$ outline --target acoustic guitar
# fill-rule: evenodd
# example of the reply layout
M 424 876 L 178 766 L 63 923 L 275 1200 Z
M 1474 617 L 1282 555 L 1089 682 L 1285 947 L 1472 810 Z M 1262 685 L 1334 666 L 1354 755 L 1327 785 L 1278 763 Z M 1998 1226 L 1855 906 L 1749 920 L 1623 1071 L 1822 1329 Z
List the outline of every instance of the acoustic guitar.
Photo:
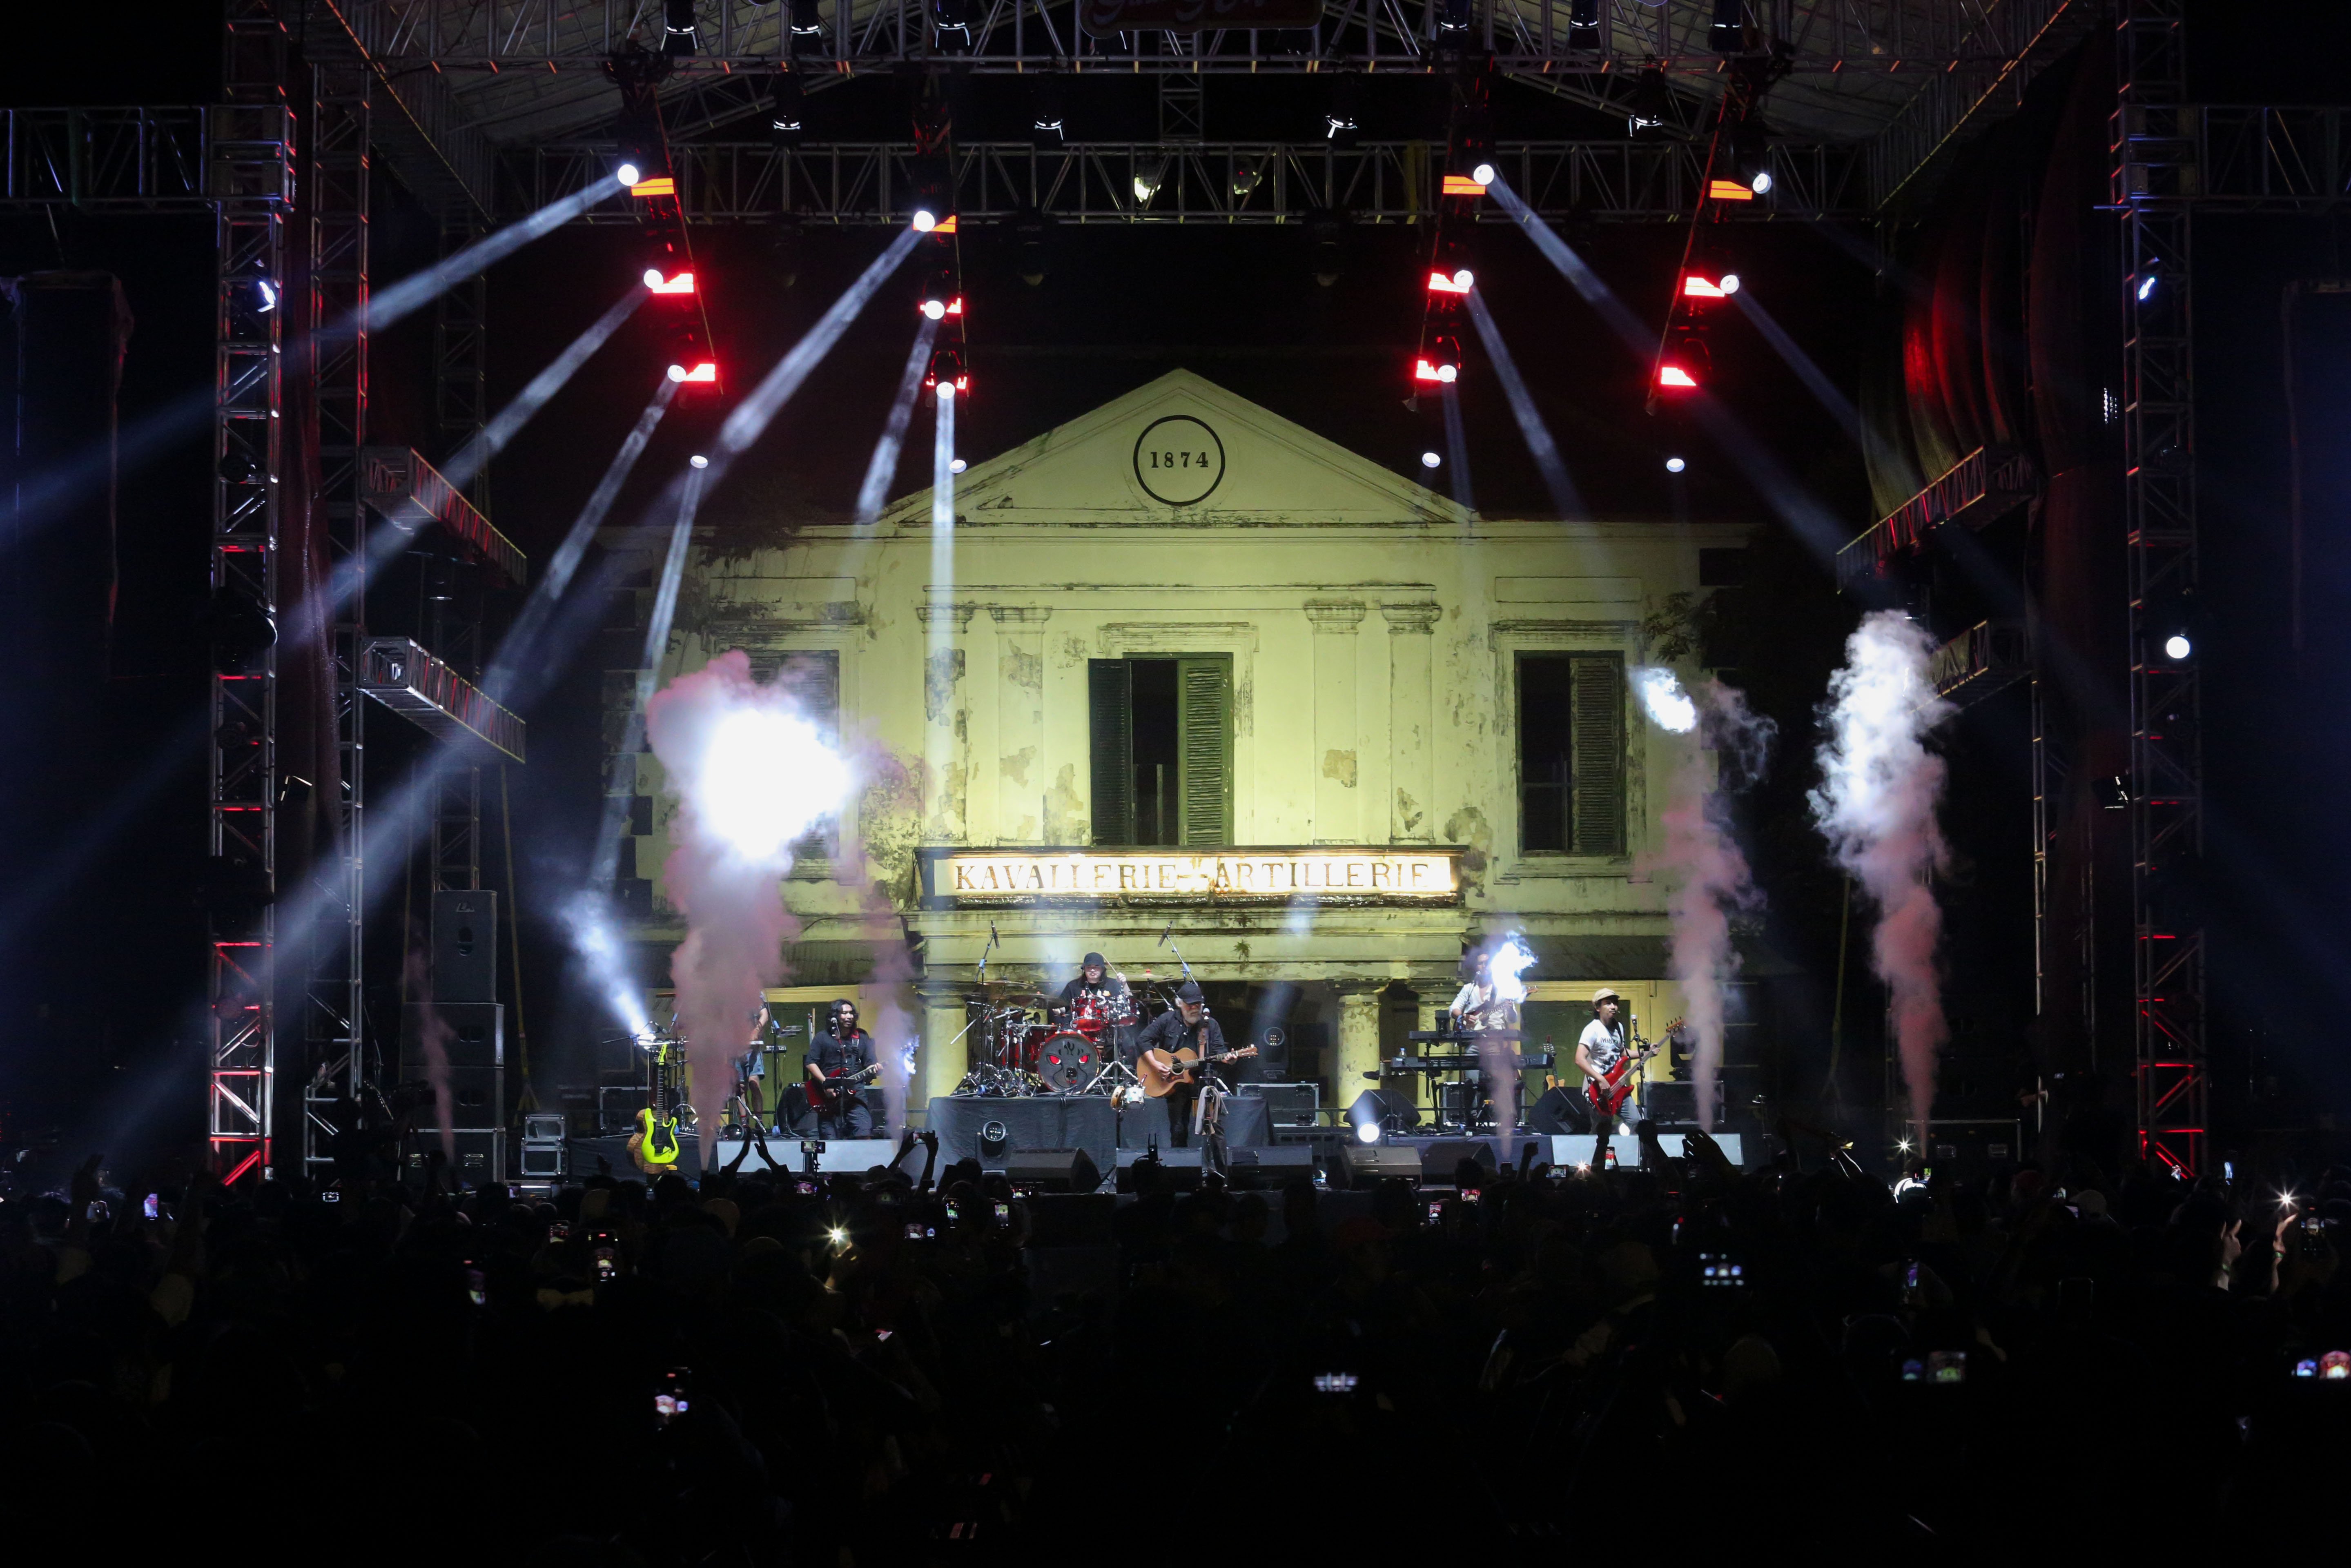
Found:
M 1176 1086 L 1194 1083 L 1193 1069 L 1207 1065 L 1221 1064 L 1259 1055 L 1259 1047 L 1252 1045 L 1203 1058 L 1192 1047 L 1182 1047 L 1173 1053 L 1155 1049 L 1138 1053 L 1136 1067 L 1145 1092 L 1151 1098 L 1162 1098 Z

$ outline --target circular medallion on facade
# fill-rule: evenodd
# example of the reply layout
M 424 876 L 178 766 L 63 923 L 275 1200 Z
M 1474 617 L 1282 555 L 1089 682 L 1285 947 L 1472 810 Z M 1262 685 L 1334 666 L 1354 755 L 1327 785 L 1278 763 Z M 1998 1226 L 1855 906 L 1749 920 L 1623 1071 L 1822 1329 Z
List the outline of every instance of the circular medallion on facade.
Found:
M 1147 494 L 1165 504 L 1180 507 L 1199 503 L 1216 489 L 1224 476 L 1225 455 L 1220 440 L 1210 427 L 1194 416 L 1177 415 L 1160 418 L 1145 428 L 1136 444 L 1134 460 L 1136 477 Z

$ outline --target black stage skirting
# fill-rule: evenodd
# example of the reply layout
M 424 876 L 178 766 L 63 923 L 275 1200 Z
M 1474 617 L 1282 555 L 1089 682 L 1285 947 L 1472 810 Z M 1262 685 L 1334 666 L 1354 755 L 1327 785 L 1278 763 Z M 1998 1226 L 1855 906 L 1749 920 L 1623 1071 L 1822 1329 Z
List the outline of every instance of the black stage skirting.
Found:
M 1150 1099 L 1120 1113 L 1107 1097 L 1058 1095 L 1017 1099 L 974 1096 L 941 1096 L 929 1101 L 928 1125 L 938 1134 L 941 1162 L 977 1157 L 985 1167 L 1001 1167 L 1012 1153 L 1037 1149 L 1083 1148 L 1101 1170 L 1112 1169 L 1117 1150 L 1172 1145 L 1165 1103 Z M 1228 1147 L 1255 1147 L 1271 1144 L 1270 1109 L 1263 1096 L 1235 1093 L 1225 1102 L 1225 1137 Z M 982 1134 L 992 1123 L 1000 1124 L 1004 1136 L 983 1148 Z

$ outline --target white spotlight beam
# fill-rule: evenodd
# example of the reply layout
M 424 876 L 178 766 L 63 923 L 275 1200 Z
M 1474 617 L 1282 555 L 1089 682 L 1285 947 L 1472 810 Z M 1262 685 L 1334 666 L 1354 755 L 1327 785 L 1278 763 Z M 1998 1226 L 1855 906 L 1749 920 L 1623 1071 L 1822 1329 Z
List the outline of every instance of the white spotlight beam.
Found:
M 434 266 L 373 293 L 366 306 L 365 327 L 371 333 L 383 330 L 428 304 L 455 284 L 480 273 L 534 240 L 575 219 L 623 187 L 615 177 L 607 175 L 508 225 L 489 234 Z M 362 325 L 355 315 L 334 326 L 329 334 L 351 335 Z
M 1480 292 L 1473 289 L 1468 299 L 1470 313 L 1490 361 L 1503 386 L 1531 454 L 1543 476 L 1559 517 L 1565 521 L 1585 517 L 1583 503 L 1552 437 Z
M 651 296 L 643 285 L 632 287 L 558 356 L 443 467 L 449 483 L 462 489 L 520 430 Z
M 914 343 L 904 365 L 895 398 L 883 432 L 875 448 L 859 494 L 856 524 L 861 530 L 873 528 L 887 500 L 888 487 L 896 472 L 906 434 L 936 335 L 937 323 L 926 318 L 920 321 Z
M 922 237 L 911 227 L 898 233 L 890 245 L 729 416 L 720 430 L 721 453 L 728 457 L 747 450 L 758 437 Z

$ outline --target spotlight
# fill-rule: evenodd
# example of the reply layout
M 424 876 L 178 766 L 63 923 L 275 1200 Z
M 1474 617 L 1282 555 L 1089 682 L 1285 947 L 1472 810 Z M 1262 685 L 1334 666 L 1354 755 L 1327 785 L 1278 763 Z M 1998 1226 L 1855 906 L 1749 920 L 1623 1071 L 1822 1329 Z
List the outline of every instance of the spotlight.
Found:
M 819 0 L 790 0 L 790 31 L 795 37 L 821 37 L 823 29 L 820 10 Z
M 1643 71 L 1637 80 L 1627 105 L 1627 133 L 1636 138 L 1667 129 L 1674 99 L 1661 69 L 1652 68 Z
M 2183 632 L 2175 632 L 2167 637 L 2162 646 L 2166 657 L 2175 663 L 2185 663 L 2190 656 L 2193 650 L 2190 639 Z
M 1694 273 L 1685 277 L 1683 291 L 1686 298 L 1702 299 L 1724 298 L 1730 290 L 1725 289 L 1720 283 Z
M 1461 350 L 1457 339 L 1441 333 L 1430 339 L 1426 351 L 1416 360 L 1414 374 L 1415 382 L 1451 385 L 1458 379 Z
M 1773 178 L 1768 170 L 1758 170 L 1752 176 L 1749 183 L 1750 188 L 1754 194 L 1759 196 L 1768 194 L 1772 190 L 1774 183 Z
M 2149 299 L 2157 287 L 2158 280 L 2157 277 L 2151 273 L 2139 280 L 2135 291 L 2136 299 L 2139 302 L 2145 302 Z
M 779 150 L 796 149 L 801 142 L 804 129 L 801 84 L 796 75 L 785 71 L 778 76 L 771 92 L 769 110 L 771 144 Z
M 658 268 L 648 268 L 643 275 L 644 285 L 651 293 L 666 296 L 693 296 L 695 292 L 695 275 L 690 271 L 681 272 L 674 277 L 664 277 Z
M 624 162 L 616 166 L 613 178 L 621 184 L 632 187 L 639 183 L 641 176 L 641 170 L 635 162 Z
M 1735 295 L 1741 287 L 1741 279 L 1736 272 L 1725 272 L 1719 280 L 1718 287 L 1724 296 Z
M 924 300 L 920 307 L 921 313 L 930 319 L 935 321 L 943 319 L 946 312 L 946 308 L 944 301 L 935 298 Z
M 1709 199 L 1720 202 L 1750 202 L 1755 199 L 1758 191 L 1749 184 L 1737 180 L 1714 177 L 1708 181 L 1708 195 Z
M 1489 186 L 1497 183 L 1499 176 L 1496 167 L 1489 162 L 1481 162 L 1471 171 L 1471 179 L 1482 188 Z
M 1432 450 L 1427 450 L 1421 454 L 1420 461 L 1424 468 L 1434 470 L 1441 465 L 1442 459 L 1439 454 Z
M 1440 192 L 1442 196 L 1477 197 L 1485 194 L 1487 184 L 1471 175 L 1448 173 L 1443 176 Z
M 1362 1121 L 1354 1125 L 1354 1135 L 1359 1143 L 1367 1145 L 1378 1143 L 1381 1136 L 1381 1130 L 1377 1121 Z
M 698 48 L 697 27 L 695 7 L 695 0 L 664 0 L 664 33 L 662 52 L 664 56 L 679 57 L 695 55 Z
M 697 470 L 706 469 L 710 464 L 708 458 L 705 455 L 695 454 L 689 458 L 690 466 Z
M 714 361 L 703 360 L 689 367 L 681 363 L 674 363 L 668 368 L 667 376 L 671 382 L 679 383 L 715 384 L 717 378 L 716 367 Z
M 961 474 L 967 469 L 967 460 L 959 457 L 950 460 L 949 470 L 951 474 Z
M 926 209 L 917 209 L 912 215 L 912 226 L 919 233 L 930 233 L 936 227 L 937 220 L 935 214 Z
M 1679 475 L 1686 470 L 1686 460 L 1677 455 L 1667 458 L 1665 465 L 1667 471 L 1671 474 Z
M 1155 199 L 1165 182 L 1166 164 L 1165 159 L 1154 157 L 1136 161 L 1132 183 L 1133 193 L 1138 204 L 1146 205 Z
M 266 314 L 275 309 L 279 302 L 279 291 L 272 281 L 266 277 L 255 279 L 254 288 L 256 298 L 256 313 Z
M 1468 267 L 1460 267 L 1448 275 L 1440 268 L 1432 270 L 1427 280 L 1427 288 L 1429 292 L 1457 295 L 1467 295 L 1474 286 L 1474 275 Z
M 943 402 L 951 402 L 957 394 L 957 382 L 950 380 L 940 382 L 935 389 L 938 400 Z
M 712 835 L 747 861 L 763 864 L 774 862 L 814 821 L 836 810 L 847 785 L 847 770 L 840 757 L 805 719 L 768 706 L 734 707 L 715 724 L 697 766 L 692 806 Z
M 1238 161 L 1234 164 L 1230 184 L 1233 198 L 1237 201 L 1244 200 L 1257 189 L 1261 181 L 1261 172 L 1255 163 L 1248 161 Z

